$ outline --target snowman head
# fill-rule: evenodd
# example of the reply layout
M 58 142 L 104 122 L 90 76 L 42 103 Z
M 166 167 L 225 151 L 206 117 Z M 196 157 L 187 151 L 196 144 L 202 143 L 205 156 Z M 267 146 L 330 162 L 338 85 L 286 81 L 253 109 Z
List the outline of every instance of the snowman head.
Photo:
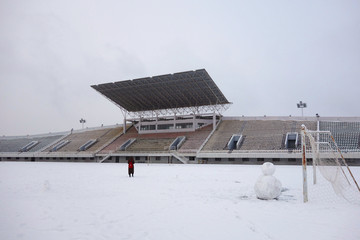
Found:
M 273 163 L 269 162 L 265 162 L 262 166 L 262 169 L 263 175 L 268 176 L 273 175 L 275 171 L 275 165 L 274 167 Z

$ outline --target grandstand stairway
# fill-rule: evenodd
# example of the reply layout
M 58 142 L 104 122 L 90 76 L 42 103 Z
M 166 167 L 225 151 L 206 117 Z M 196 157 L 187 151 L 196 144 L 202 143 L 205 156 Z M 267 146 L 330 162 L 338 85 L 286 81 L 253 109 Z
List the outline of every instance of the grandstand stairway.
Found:
M 184 156 L 179 154 L 179 153 L 175 151 L 171 151 L 171 155 L 177 159 L 181 162 L 185 164 L 187 164 L 189 160 Z
M 111 153 L 108 154 L 103 158 L 100 160 L 98 160 L 98 163 L 102 163 L 111 157 Z

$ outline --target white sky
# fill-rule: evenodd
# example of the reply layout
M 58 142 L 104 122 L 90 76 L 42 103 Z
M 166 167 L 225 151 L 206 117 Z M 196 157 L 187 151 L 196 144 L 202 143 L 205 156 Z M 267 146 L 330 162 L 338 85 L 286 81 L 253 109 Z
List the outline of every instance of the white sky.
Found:
M 322 116 L 360 116 L 359 98 L 360 78 L 360 1 L 193 1 L 130 1 L 108 0 L 96 1 L 0 0 L 0 135 L 20 135 L 64 131 L 81 128 L 80 119 L 85 117 L 87 127 L 122 123 L 122 114 L 116 106 L 90 87 L 91 85 L 205 68 L 224 94 L 233 105 L 223 115 L 230 116 L 297 116 L 302 114 L 295 104 L 301 100 L 309 105 L 304 111 L 305 115 L 312 116 L 318 113 Z

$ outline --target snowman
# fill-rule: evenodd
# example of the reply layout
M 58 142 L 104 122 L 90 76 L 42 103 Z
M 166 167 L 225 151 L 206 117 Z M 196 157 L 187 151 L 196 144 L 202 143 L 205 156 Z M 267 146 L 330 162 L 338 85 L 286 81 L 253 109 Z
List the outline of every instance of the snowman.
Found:
M 255 184 L 254 189 L 256 194 L 259 199 L 268 200 L 277 198 L 281 194 L 281 190 L 282 186 L 280 181 L 273 176 L 273 175 L 275 171 L 275 167 L 272 163 L 268 162 L 265 162 L 262 166 L 262 171 L 263 175 L 260 176 Z

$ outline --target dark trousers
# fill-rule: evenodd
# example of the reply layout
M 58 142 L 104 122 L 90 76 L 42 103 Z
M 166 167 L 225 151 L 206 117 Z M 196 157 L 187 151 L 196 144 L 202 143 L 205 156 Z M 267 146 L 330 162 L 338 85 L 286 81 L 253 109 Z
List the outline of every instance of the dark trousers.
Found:
M 128 168 L 128 172 L 129 176 L 132 175 L 133 177 L 134 173 L 134 168 Z

